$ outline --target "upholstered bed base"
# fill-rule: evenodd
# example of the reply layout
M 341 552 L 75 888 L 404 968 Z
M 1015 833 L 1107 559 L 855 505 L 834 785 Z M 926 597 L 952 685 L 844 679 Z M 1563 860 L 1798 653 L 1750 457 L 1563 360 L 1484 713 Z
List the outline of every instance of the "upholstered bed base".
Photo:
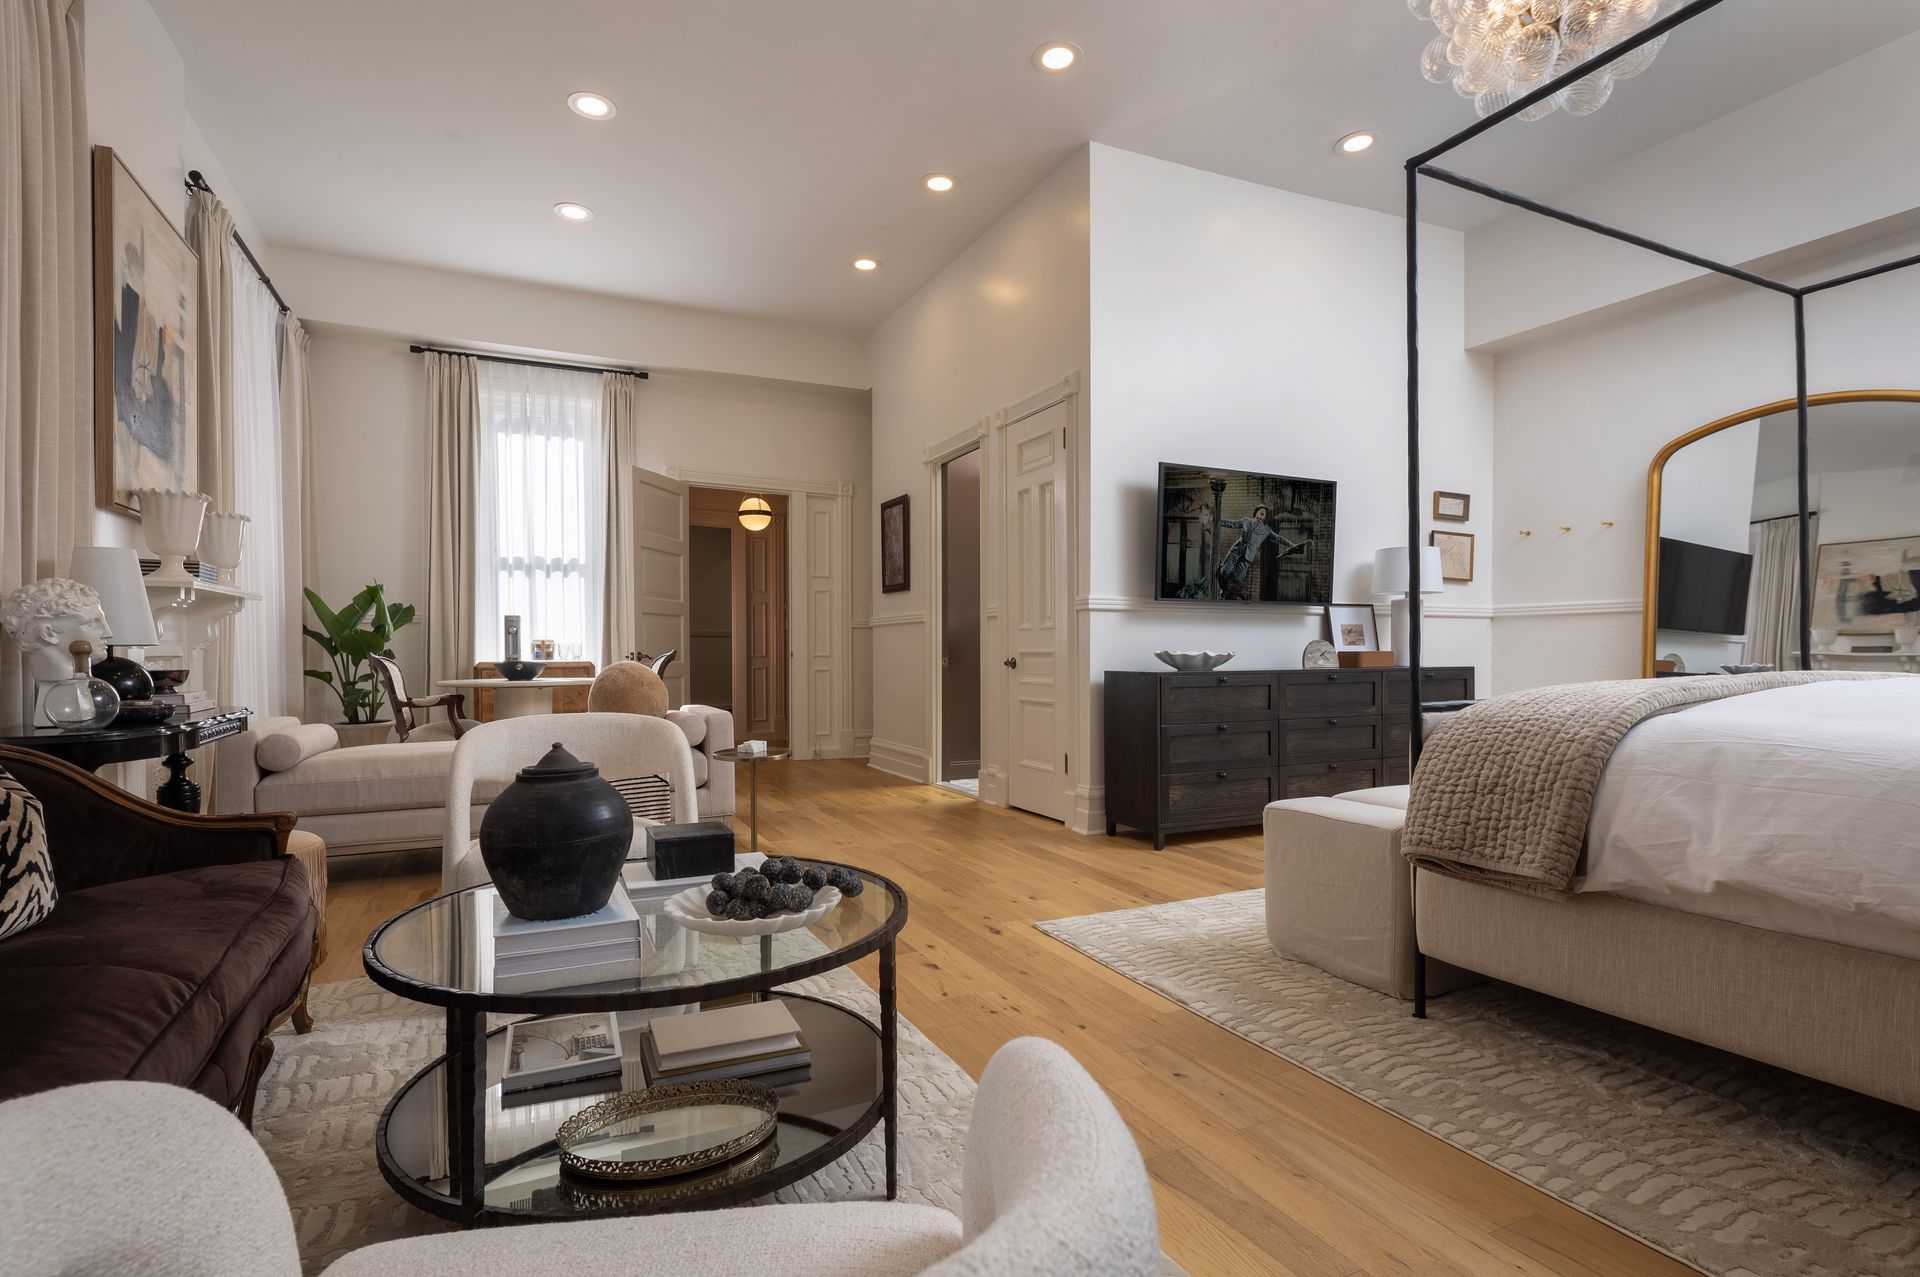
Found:
M 1414 907 L 1419 947 L 1430 958 L 1915 1109 L 1920 1109 L 1920 962 L 1745 926 L 1599 894 L 1550 899 L 1420 871 L 1416 873 Z

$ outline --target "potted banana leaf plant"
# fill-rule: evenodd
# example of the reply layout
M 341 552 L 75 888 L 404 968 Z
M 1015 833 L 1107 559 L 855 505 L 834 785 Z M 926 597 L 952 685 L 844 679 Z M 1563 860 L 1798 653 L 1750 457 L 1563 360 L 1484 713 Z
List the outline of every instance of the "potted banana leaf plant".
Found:
M 304 675 L 328 687 L 340 701 L 343 722 L 337 725 L 344 745 L 376 743 L 385 739 L 389 723 L 379 717 L 386 701 L 382 684 L 369 659 L 373 655 L 393 657 L 391 645 L 395 633 L 416 618 L 414 605 L 386 602 L 381 584 L 368 584 L 344 606 L 335 611 L 310 587 L 303 592 L 319 626 L 303 626 L 303 633 L 327 656 L 331 669 L 307 669 Z

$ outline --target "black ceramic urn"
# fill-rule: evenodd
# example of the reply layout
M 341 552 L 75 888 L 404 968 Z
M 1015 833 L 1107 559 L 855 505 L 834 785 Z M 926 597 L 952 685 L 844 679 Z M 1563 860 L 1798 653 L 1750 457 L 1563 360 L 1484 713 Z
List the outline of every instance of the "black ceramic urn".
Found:
M 557 742 L 539 762 L 520 771 L 514 781 L 488 806 L 478 834 L 482 858 L 511 915 L 533 921 L 571 918 L 594 912 L 606 905 L 621 873 L 633 836 L 632 815 L 620 793 L 591 764 L 576 759 Z

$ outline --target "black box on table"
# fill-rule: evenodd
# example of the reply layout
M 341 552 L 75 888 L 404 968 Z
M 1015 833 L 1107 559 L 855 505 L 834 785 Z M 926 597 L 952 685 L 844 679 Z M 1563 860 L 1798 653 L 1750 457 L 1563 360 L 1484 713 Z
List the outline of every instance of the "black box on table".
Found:
M 656 881 L 707 876 L 723 872 L 733 872 L 735 865 L 735 840 L 732 830 L 724 823 L 713 820 L 687 824 L 662 824 L 649 826 L 646 831 L 646 861 Z

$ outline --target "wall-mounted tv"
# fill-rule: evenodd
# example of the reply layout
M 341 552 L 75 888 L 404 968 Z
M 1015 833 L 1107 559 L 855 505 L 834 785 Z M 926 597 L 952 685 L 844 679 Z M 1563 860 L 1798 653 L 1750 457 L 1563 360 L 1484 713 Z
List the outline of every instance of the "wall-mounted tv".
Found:
M 1748 602 L 1753 560 L 1751 554 L 1662 537 L 1659 544 L 1659 592 L 1657 622 L 1660 629 L 1736 636 L 1746 633 Z
M 1325 605 L 1332 601 L 1336 484 L 1330 481 L 1230 469 L 1163 463 L 1159 466 L 1156 599 L 1164 600 Z

